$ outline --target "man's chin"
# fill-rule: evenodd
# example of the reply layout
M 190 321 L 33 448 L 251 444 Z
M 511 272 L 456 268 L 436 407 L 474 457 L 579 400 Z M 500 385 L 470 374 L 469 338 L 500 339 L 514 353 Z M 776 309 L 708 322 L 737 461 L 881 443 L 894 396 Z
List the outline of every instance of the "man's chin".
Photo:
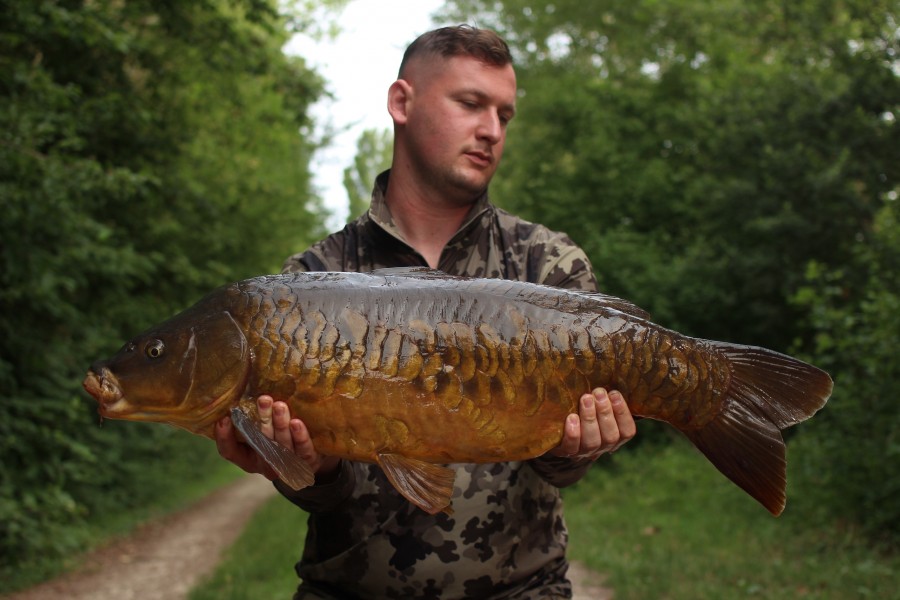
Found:
M 471 203 L 475 201 L 486 192 L 493 173 L 487 175 L 483 172 L 474 173 L 470 172 L 460 173 L 454 173 L 449 183 L 460 192 L 460 195 L 464 196 L 468 199 L 467 203 Z

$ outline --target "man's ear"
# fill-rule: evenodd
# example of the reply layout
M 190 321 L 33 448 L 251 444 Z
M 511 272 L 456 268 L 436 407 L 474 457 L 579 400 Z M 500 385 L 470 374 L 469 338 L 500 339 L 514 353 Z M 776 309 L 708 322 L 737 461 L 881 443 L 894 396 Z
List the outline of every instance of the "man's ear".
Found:
M 389 87 L 388 94 L 388 111 L 396 125 L 404 125 L 407 120 L 409 106 L 412 100 L 413 91 L 411 85 L 405 79 L 398 79 Z

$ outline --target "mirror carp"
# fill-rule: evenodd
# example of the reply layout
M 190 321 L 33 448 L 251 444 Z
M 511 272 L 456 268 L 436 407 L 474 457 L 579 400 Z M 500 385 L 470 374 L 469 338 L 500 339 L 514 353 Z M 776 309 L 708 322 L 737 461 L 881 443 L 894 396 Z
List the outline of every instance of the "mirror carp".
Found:
M 298 490 L 315 482 L 308 464 L 261 434 L 256 424 L 255 398 L 264 393 L 289 404 L 292 415 L 303 419 L 319 452 L 351 460 L 377 463 L 402 496 L 432 515 L 449 509 L 454 474 L 447 463 L 516 461 L 540 456 L 560 443 L 566 416 L 576 411 L 580 395 L 597 387 L 621 390 L 633 415 L 665 421 L 680 431 L 727 477 L 777 516 L 785 507 L 786 459 L 781 431 L 814 415 L 825 403 L 833 389 L 829 374 L 794 358 L 762 348 L 692 338 L 654 324 L 640 308 L 615 297 L 506 280 L 452 277 L 436 270 L 402 268 L 363 273 L 316 272 L 264 276 L 223 286 L 181 313 L 133 338 L 112 358 L 92 364 L 83 386 L 98 401 L 101 417 L 167 423 L 213 439 L 215 422 L 229 413 L 236 427 L 288 485 Z

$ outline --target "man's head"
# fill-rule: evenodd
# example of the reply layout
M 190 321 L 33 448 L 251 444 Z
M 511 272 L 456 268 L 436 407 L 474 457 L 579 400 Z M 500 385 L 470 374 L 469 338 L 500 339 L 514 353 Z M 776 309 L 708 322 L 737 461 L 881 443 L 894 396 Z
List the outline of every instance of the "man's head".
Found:
M 397 175 L 420 188 L 429 188 L 429 195 L 440 200 L 464 204 L 470 203 L 486 190 L 502 156 L 508 123 L 515 113 L 516 81 L 508 46 L 496 33 L 467 26 L 440 28 L 422 35 L 409 46 L 400 67 L 400 77 L 389 89 L 388 108 L 395 125 L 395 149 L 392 179 Z
M 458 56 L 473 58 L 485 64 L 500 67 L 511 65 L 513 61 L 508 45 L 495 32 L 466 25 L 458 25 L 436 29 L 421 35 L 408 46 L 402 59 L 398 75 L 398 79 L 404 79 L 406 66 L 418 58 L 426 59 L 439 57 L 445 59 Z

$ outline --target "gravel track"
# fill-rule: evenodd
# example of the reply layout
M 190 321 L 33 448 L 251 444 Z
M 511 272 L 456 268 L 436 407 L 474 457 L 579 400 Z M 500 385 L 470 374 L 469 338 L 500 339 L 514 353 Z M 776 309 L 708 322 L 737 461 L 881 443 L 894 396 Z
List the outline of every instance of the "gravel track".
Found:
M 178 600 L 185 598 L 192 587 L 215 568 L 223 551 L 231 545 L 243 530 L 248 520 L 263 502 L 275 494 L 273 486 L 260 476 L 243 478 L 211 494 L 185 510 L 141 526 L 132 534 L 90 553 L 80 569 L 25 591 L 9 596 L 8 600 Z
M 276 493 L 271 484 L 259 476 L 247 476 L 213 493 L 185 510 L 141 526 L 132 534 L 93 551 L 85 559 L 80 569 L 29 589 L 2 598 L 5 600 L 184 600 L 191 589 L 204 577 L 214 570 L 223 552 L 236 540 L 255 511 Z M 603 576 L 589 570 L 579 563 L 573 561 L 569 573 L 575 588 L 574 600 L 612 600 L 612 590 L 603 586 Z M 285 599 L 291 594 L 286 590 Z

